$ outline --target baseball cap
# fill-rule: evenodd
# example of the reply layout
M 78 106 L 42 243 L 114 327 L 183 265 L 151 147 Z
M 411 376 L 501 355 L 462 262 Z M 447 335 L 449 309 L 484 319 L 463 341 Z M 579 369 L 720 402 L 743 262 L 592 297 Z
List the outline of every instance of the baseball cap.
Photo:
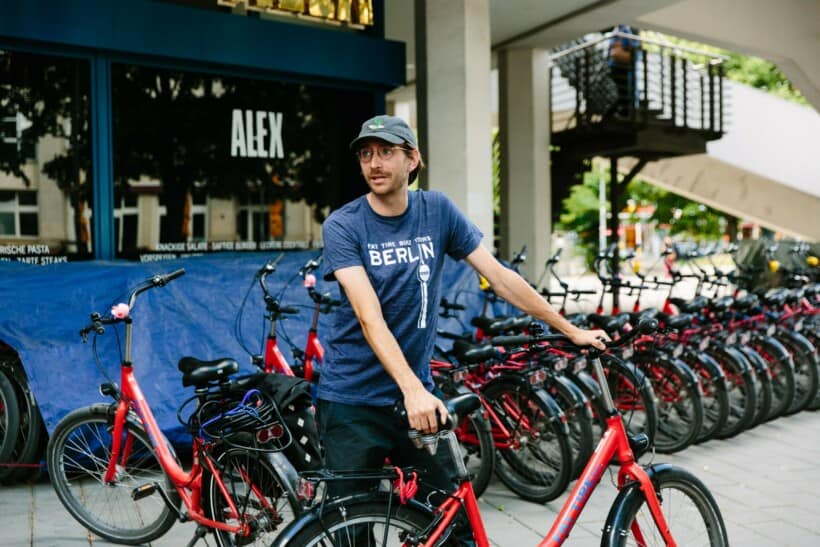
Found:
M 384 115 L 379 115 L 365 121 L 362 125 L 359 135 L 350 144 L 350 148 L 355 150 L 362 140 L 370 138 L 377 138 L 396 145 L 407 144 L 412 148 L 418 148 L 416 137 L 409 125 L 402 119 L 396 116 Z

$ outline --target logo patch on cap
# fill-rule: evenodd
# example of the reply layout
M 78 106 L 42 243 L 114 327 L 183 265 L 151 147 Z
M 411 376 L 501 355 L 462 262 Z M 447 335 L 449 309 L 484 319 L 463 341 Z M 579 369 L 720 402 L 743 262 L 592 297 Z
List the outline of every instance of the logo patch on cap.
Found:
M 368 125 L 368 129 L 374 130 L 378 129 L 382 129 L 385 127 L 383 118 L 377 118 L 374 122 L 374 123 Z

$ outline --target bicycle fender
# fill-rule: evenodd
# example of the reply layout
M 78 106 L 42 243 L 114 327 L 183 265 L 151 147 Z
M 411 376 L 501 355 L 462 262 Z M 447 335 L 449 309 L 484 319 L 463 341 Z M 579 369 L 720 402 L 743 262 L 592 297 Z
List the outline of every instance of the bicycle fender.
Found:
M 775 336 L 781 343 L 793 350 L 798 350 L 807 355 L 812 356 L 816 355 L 816 349 L 810 340 L 803 335 L 801 333 L 780 328 L 779 328 Z
M 525 377 L 518 374 L 508 373 L 504 373 L 486 384 L 483 389 L 494 383 L 510 383 L 532 392 L 534 396 L 542 400 L 552 413 L 550 420 L 558 424 L 560 433 L 565 436 L 569 436 L 569 427 L 566 421 L 563 411 L 553 397 L 547 393 L 545 389 L 531 385 Z
M 90 405 L 76 409 L 71 414 L 83 412 L 109 417 L 113 420 L 116 414 L 117 407 L 118 403 L 114 402 L 112 403 L 94 403 Z M 126 419 L 127 423 L 147 436 L 149 439 L 150 437 L 133 410 L 129 410 Z M 179 460 L 172 445 L 163 433 L 162 440 L 167 446 L 172 457 L 179 463 Z
M 616 535 L 614 524 L 621 519 L 623 513 L 630 505 L 635 497 L 643 496 L 639 483 L 636 481 L 625 485 L 619 492 L 612 504 L 603 529 L 603 535 L 601 545 L 616 545 L 620 539 Z M 673 473 L 687 475 L 689 479 L 700 482 L 695 476 L 681 468 L 667 463 L 661 463 L 644 468 L 653 484 L 657 493 L 659 481 L 666 475 Z
M 710 348 L 713 352 L 719 355 L 724 354 L 729 356 L 739 363 L 742 368 L 741 375 L 745 377 L 752 377 L 753 380 L 756 380 L 752 366 L 748 359 L 741 351 L 734 347 L 726 346 Z
M 271 547 L 292 547 L 292 540 L 306 528 L 321 519 L 322 513 L 328 513 L 346 505 L 369 501 L 379 501 L 387 508 L 389 497 L 387 492 L 367 492 L 338 499 L 326 504 L 321 503 L 318 507 L 304 513 L 285 527 L 275 539 Z M 434 514 L 428 506 L 414 499 L 410 499 L 407 503 L 415 508 L 430 514 L 432 520 Z M 391 503 L 399 503 L 397 499 L 393 499 Z
M 794 365 L 792 361 L 791 356 L 785 346 L 775 338 L 771 336 L 762 336 L 760 339 L 761 346 L 767 350 L 775 359 L 782 362 L 793 369 Z

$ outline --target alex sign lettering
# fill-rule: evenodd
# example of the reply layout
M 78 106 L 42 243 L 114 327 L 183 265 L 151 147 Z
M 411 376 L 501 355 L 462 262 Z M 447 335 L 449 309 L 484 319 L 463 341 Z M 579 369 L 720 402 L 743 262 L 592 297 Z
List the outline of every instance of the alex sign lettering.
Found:
M 284 158 L 284 149 L 282 135 L 283 116 L 281 112 L 232 109 L 231 138 L 231 157 L 261 158 Z

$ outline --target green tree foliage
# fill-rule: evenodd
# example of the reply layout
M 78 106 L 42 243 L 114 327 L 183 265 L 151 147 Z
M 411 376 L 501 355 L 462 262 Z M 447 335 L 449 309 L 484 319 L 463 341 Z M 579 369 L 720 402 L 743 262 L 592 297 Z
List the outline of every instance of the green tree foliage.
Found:
M 659 188 L 637 178 L 627 185 L 625 192 L 625 203 L 631 199 L 636 206 L 655 205 L 655 212 L 650 220 L 669 226 L 669 235 L 701 241 L 717 240 L 723 235 L 727 219 L 715 210 Z M 560 217 L 559 228 L 577 233 L 589 266 L 597 253 L 599 211 L 598 188 L 602 181 L 609 187 L 609 174 L 607 170 L 595 167 L 585 174 L 583 183 L 572 187 L 569 196 L 563 203 L 564 212 Z M 628 220 L 632 222 L 637 221 L 637 216 Z M 606 213 L 610 214 L 609 200 Z
M 687 48 L 724 56 L 723 70 L 726 78 L 752 87 L 773 93 L 785 99 L 802 104 L 808 104 L 808 102 L 786 77 L 783 73 L 779 71 L 774 63 L 757 57 L 748 56 L 704 44 L 654 32 L 643 32 L 646 36 L 678 47 Z M 679 53 L 694 63 L 702 63 L 707 61 L 707 57 L 683 50 Z M 647 44 L 646 49 L 651 50 L 658 50 L 658 46 Z

